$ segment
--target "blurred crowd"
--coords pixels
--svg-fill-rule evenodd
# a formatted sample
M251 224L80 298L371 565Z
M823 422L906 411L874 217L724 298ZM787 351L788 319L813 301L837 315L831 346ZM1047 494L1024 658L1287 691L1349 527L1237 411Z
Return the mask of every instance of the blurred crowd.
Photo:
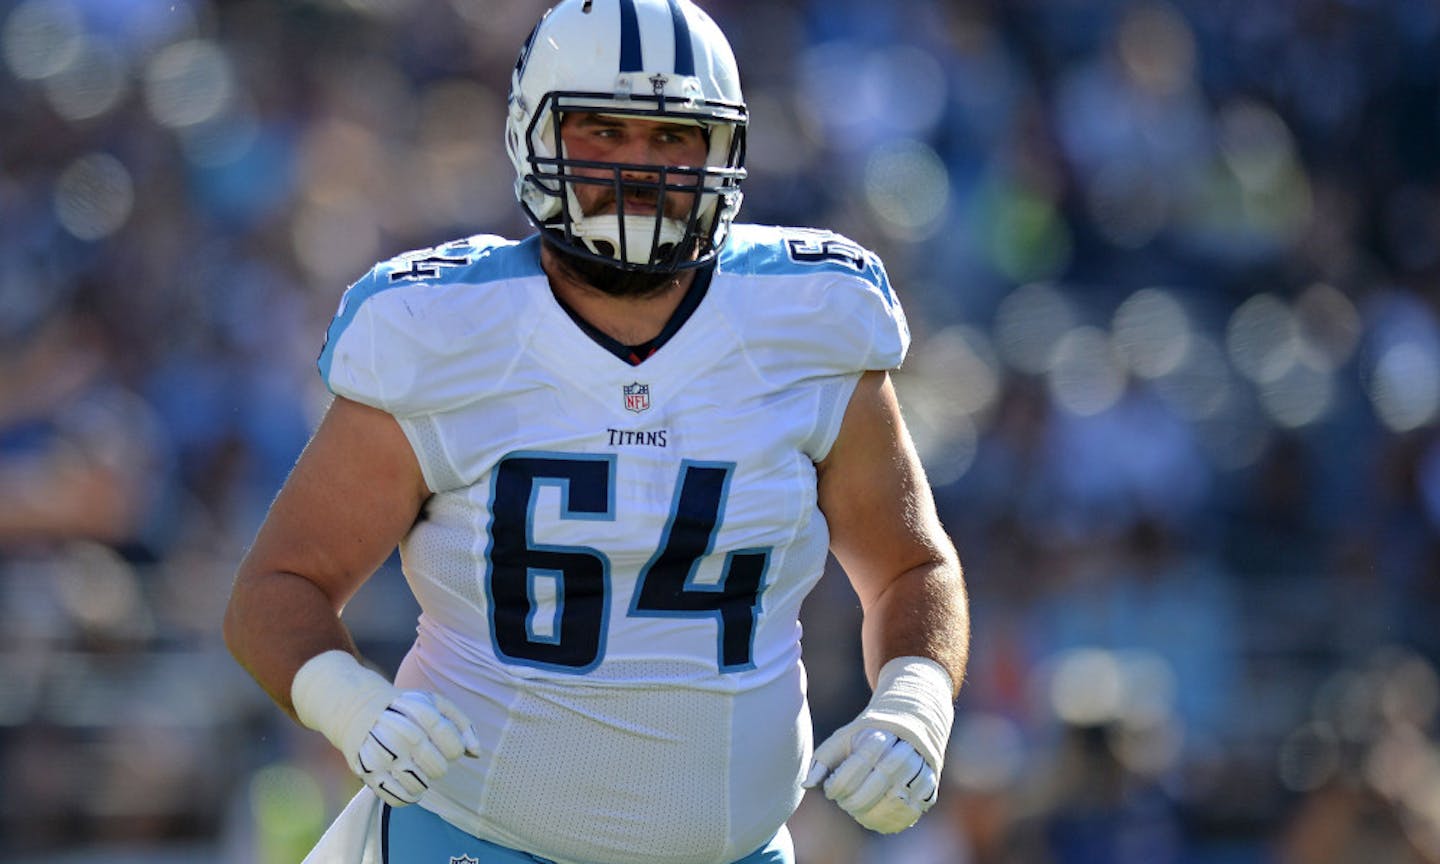
M752 116L744 221L834 228L880 252L909 314L916 342L896 385L973 593L974 650L937 811L893 839L868 835L813 795L793 820L802 864L1407 864L1440 860L1440 4L1420 0L713 0L704 4L733 39ZM0 862L295 862L356 785L320 737L294 727L227 656L218 629L233 567L327 400L313 363L342 289L378 258L477 232L524 235L500 125L513 58L544 0L0 0L0 777ZM836 571L806 604L806 645L817 731L825 735L864 703L855 598ZM392 560L345 613L369 658L393 668L413 635L413 606Z

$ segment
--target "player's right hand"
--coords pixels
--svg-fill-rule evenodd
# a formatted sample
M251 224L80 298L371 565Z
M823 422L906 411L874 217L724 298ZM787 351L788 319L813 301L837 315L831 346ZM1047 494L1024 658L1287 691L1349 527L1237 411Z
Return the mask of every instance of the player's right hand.
M420 690L401 691L379 674L364 667L349 652L334 650L313 657L297 671L290 691L296 715L303 724L324 734L345 758L348 765L382 800L396 807L417 803L432 783L447 771L451 763L463 756L480 754L480 740L471 722L451 701L437 694Z
M464 755L478 756L480 743L472 725L448 699L429 692L414 690L399 693L382 711L353 754L345 753L347 761L360 778L386 802L397 807L417 802L435 779L442 777L452 762Z

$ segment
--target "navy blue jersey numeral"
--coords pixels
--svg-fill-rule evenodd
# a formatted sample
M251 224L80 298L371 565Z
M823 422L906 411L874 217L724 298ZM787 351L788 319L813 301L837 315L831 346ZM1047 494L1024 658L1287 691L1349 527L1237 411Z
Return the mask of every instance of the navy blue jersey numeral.
M724 671L750 667L761 583L768 564L769 549L735 550L726 556L720 581L713 585L697 584L692 581L701 559L711 552L720 522L734 465L688 462L683 465L671 513L660 548L642 572L631 608L632 616L715 616L718 624L718 665Z
M552 485L560 489L562 519L613 520L613 458L517 454L499 463L494 477L489 557L486 580L492 638L499 655L518 663L585 671L593 667L602 656L607 608L609 561L594 548L542 545L535 542L531 533L536 496L541 488ZM540 580L549 580L554 589L555 612L548 628L536 628L536 588Z
M791 259L797 262L814 264L825 263L837 263L863 273L868 263L865 249L852 242L834 237L818 238L795 238L787 240L787 250Z
M595 547L539 545L532 533L538 491L550 485L560 490L560 518L614 520L614 457L523 453L506 457L495 469L485 590L489 599L491 632L498 656L511 662L579 673L595 668L604 654L610 577L609 559ZM769 548L734 550L726 555L719 581L710 585L693 581L701 560L711 553L722 519L733 464L686 462L680 469L670 517L656 552L641 572L628 614L639 617L714 617L717 629L717 663L721 671L735 671L753 667L753 643L763 582L769 559ZM541 600L541 584L549 588Z
M441 267L454 267L465 266L471 262L470 257L433 254L405 259L404 263L408 265L408 269L392 271L389 275L390 281L435 279L438 275Z

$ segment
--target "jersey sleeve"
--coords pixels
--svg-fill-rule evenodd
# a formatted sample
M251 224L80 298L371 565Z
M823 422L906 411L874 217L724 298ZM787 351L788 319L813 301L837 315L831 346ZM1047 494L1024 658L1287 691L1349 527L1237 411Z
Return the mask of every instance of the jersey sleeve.
M426 312L424 285L385 285L387 277L382 264L347 289L329 329L319 362L322 379L332 393L401 416L424 412L432 400L422 385L425 368L433 368L437 359L432 337L426 331L430 317Z
M476 396L475 381L492 379L506 364L505 340L496 338L496 322L508 319L504 294L463 276L484 265L493 247L475 242L489 237L404 254L380 264L348 288L329 327L318 363L323 381L332 393L384 410L399 417L449 410ZM492 314L476 315L481 293L491 304Z
M849 399L862 372L895 369L903 363L911 340L906 316L879 256L838 233L810 229L745 226L732 237L735 247L727 261L737 299L733 302L737 336L745 343L747 357L760 375L778 389L797 388L814 394L815 427L803 448L816 461L823 459L835 439Z
M821 319L829 323L827 339L822 339L827 375L813 383L819 396L816 425L806 451L818 462L826 457L838 436L847 407L862 374L867 371L896 369L904 362L910 342L910 332L903 309L890 284L881 259L871 251L864 250L856 260L863 263L853 272L837 273L827 292L826 312Z
M836 272L827 303L833 311L835 362L853 368L849 371L889 370L899 367L904 361L910 342L910 333L903 307L891 286L882 261L875 253L854 245L861 253L858 258L861 266L846 272ZM849 242L839 235L832 235L839 242Z
M808 229L748 227L740 232L731 270L749 286L736 317L757 334L748 343L759 365L773 373L798 374L803 377L847 374L897 368L904 360L911 339L905 313L878 255L835 232Z
M390 403L385 397L386 387L376 363L375 352L377 323L370 307L366 303L377 291L376 271L372 270L346 289L328 329L318 362L321 377L327 388L334 394L390 412Z

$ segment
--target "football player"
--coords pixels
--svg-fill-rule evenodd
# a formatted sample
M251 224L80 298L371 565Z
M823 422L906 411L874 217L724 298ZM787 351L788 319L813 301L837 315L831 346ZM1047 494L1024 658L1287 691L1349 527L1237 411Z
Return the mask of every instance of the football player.
M564 0L546 14L523 47L512 78L506 132L519 203L537 231L519 242L482 234L386 260L348 288L328 333L319 368L335 398L241 563L224 624L232 652L282 708L332 741L365 784L307 860L318 862L462 861L609 864L720 864L794 861L785 825L807 788L818 788L870 830L897 832L933 806L968 646L967 606L957 554L941 526L887 373L902 362L910 338L900 304L876 255L830 231L738 225L748 116L731 48L713 20L688 0ZM874 694L864 712L813 749L798 615L831 550L862 601L864 657ZM398 544L404 573L421 609L416 639L392 682L363 664L339 612Z

